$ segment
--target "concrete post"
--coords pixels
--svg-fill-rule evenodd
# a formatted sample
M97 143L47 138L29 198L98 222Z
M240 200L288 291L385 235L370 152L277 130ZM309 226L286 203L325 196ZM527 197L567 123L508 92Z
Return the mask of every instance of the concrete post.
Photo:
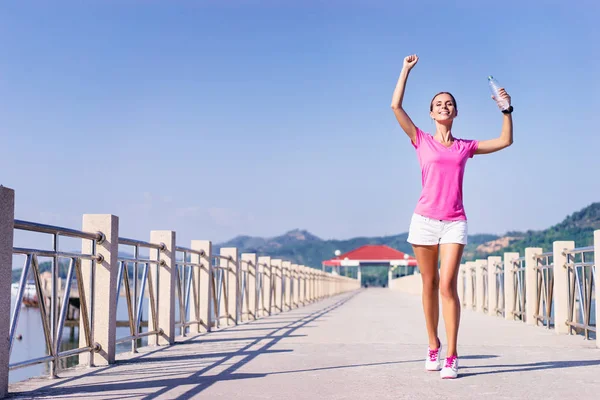
M298 308L299 292L299 282L298 278L299 266L298 264L292 264L291 267L291 304L292 308Z
M500 262L501 262L502 258L498 256L489 256L487 260L488 278L488 315L496 316L499 305L497 301L498 295L496 284L496 276L495 272L496 268L495 265Z
M212 266L210 261L212 254L212 245L211 241L201 240L191 240L191 249L204 252L204 258L196 254L191 254L191 262L200 264L200 268L195 268L193 272L197 287L196 292L194 296L198 304L194 304L191 310L190 315L190 319L202 321L198 325L194 324L189 327L191 334L195 334L200 333L203 326L208 332L212 325L212 313L210 312L212 305L212 286L210 283L210 273Z
M485 297L486 293L485 292L484 279L484 275L487 279L487 272L483 270L487 265L487 261L482 259L478 259L475 263L476 273L476 299L477 303L475 306L476 311L483 313L486 308L490 309L488 307L489 302L486 304L487 299Z
M600 264L600 229L594 231L594 255L595 269L597 273L596 276L600 276L600 267L598 267ZM600 278L599 281L594 282L595 288L595 297L596 301L595 310L595 315L596 327L600 326L600 323L597 321L600 321L600 305L597 304L600 300ZM600 339L598 339L598 333L597 331L596 342L596 346L600 349Z
M519 258L519 252L505 252L504 255L504 287L505 309L505 319L514 320L513 312L515 305L515 290L514 286L515 282L514 276L511 270L515 267L512 262L515 259Z
M303 265L299 265L298 270L297 276L298 284L298 306L303 305L305 304L304 289L304 285L305 271L306 267Z
M312 287L313 285L312 292L312 301L315 302L317 301L318 291L318 282L319 276L322 271L313 271L312 276Z
M359 288L362 287L362 273L360 264L357 268L357 277L358 283Z
M258 258L259 268L259 272L262 268L262 293L260 305L261 315L271 315L272 299L272 276L271 257L266 256L262 256Z
M570 330L566 323L568 319L569 311L568 286L568 271L566 267L567 257L563 255L563 251L575 248L575 241L555 241L553 244L553 280L554 322L555 332L558 334L568 334Z
M273 293L272 291L273 300L272 304L273 308L276 312L281 312L282 310L282 259L274 259L270 261L273 268L272 272L273 278L272 276Z
M388 288L391 288L392 286L393 275L392 268L391 266L388 266Z
M160 263L157 269L158 284L155 288L158 297L157 302L157 318L158 326L162 331L161 335L147 337L149 345L172 345L175 341L175 302L177 301L176 282L177 277L176 256L176 235L174 231L166 231L151 231L150 239L150 243L155 244L164 244L166 250L150 249L150 259L159 259ZM151 315L149 311L149 327L152 326Z
M227 257L227 259L221 258L220 261L220 267L225 268L225 272L224 277L226 284L227 303L228 313L225 313L225 305L223 301L221 316L226 315L228 327L232 323L237 323L237 318L238 312L237 307L238 301L237 296L239 291L238 272L238 252L237 248L222 248L219 254L223 257Z
M529 325L537 325L537 319L535 316L538 311L536 306L538 296L537 273L536 267L537 265L537 260L535 256L543 253L542 248L525 248L525 284L526 288L525 309L525 322Z
M282 311L289 310L291 309L291 281L290 277L291 269L291 261L282 261L282 285L283 289L282 306Z
M473 310L475 305L473 301L474 294L476 294L476 289L473 285L472 269L475 265L475 262L471 261L465 262L465 270L466 278L465 283L466 287L465 296L466 296L465 307L466 309Z
M84 365L106 365L115 363L116 343L116 314L118 266L118 250L119 220L117 216L111 215L95 215L87 214L83 216L82 230L86 232L100 232L105 236L105 240L96 246L96 253L104 258L102 263L96 263L94 281L94 288L91 287L92 262L88 260L82 260L81 267L82 281L88 308L88 314L93 331L91 332L92 342L98 343L101 347L101 351L96 354L83 353L79 355L79 364ZM89 240L82 240L82 253L91 255L93 243ZM85 335L79 334L79 340L81 347L86 345ZM83 320L81 319L79 331L83 332ZM90 313L92 301L94 305L94 313Z
M248 318L257 319L257 288L256 283L257 261L257 255L254 253L242 253L242 259L248 263L244 266L248 270L246 284L247 287L246 294L248 297L247 301L248 307Z
M457 280L457 288L459 299L459 303L462 309L463 306L464 308L465 300L465 292L464 294L465 289L464 278L465 268L465 264L460 264L459 269Z
M0 186L0 398L4 398L8 393L8 384L10 353L10 321L11 299L12 265L14 225L14 190Z

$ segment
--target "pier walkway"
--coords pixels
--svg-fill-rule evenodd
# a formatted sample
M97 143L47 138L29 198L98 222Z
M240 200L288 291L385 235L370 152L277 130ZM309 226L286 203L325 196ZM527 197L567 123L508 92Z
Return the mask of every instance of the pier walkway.
M452 381L441 380L438 373L424 371L424 358L427 345L420 296L386 289L369 288L339 295L296 309L225 329L180 340L174 346L141 348L139 354L119 356L115 365L61 372L58 379L37 378L9 386L10 398L23 399L292 399L516 399L538 398L546 400L568 398L597 399L600 393L600 352L594 341L575 335L559 335L551 330L463 309L459 343L461 369L459 379ZM443 321L440 321L440 336L444 344Z

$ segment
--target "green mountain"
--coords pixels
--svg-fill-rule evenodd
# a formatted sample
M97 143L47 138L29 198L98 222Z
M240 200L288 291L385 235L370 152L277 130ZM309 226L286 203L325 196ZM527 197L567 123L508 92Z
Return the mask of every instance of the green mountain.
M345 240L324 240L304 230L295 229L279 236L271 238L265 238L246 236L239 236L226 242L214 246L214 252L218 254L220 247L237 247L239 252L249 252L289 260L295 263L320 269L322 261L334 257L334 251L339 250L343 253L367 244L377 244L386 245L406 253L412 254L412 248L406 241L408 234L402 233L397 235L373 237L358 237ZM515 251L523 254L525 247L540 247L545 251L549 251L552 247L552 242L558 240L574 240L577 247L589 246L593 244L593 231L600 228L600 202L596 202L568 216L561 222L542 231L508 232L502 236L487 234L468 235L468 243L462 260L467 261L494 255L500 255L508 251ZM50 270L50 263L46 262L40 265L41 272ZM21 270L13 270L13 282L18 281ZM66 265L62 265L60 272L61 277L66 276Z
M551 251L554 241L565 240L574 240L576 247L585 247L593 245L593 234L594 230L600 229L600 202L596 202L566 217L563 221L544 230L539 231L515 232L509 232L502 237L484 244L478 246L468 254L464 254L466 259L471 260L478 258L484 258L491 255L501 255L505 252L518 252L522 255L526 247L541 247L544 252Z
M334 257L334 251L339 250L343 253L368 244L386 245L406 253L412 254L412 246L406 242L409 233L402 233L397 235L374 237L358 237L345 240L323 240L305 230L296 229L279 236L271 238L264 238L245 236L239 236L229 241L216 245L212 251L218 252L222 247L237 247L239 252L257 253L259 255L266 255L276 258L286 259L298 264L309 266L316 268L321 268L321 262ZM482 234L468 236L469 246L474 249L481 244L498 238L498 235Z

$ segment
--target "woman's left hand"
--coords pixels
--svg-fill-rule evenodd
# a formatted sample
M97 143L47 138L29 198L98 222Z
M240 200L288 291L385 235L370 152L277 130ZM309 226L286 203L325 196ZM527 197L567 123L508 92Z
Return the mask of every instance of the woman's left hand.
M511 105L511 99L510 95L506 92L504 88L500 88L499 91L499 93L500 97L508 102L509 106ZM497 99L492 94L492 99L495 101L497 101ZM501 108L499 104L499 108Z

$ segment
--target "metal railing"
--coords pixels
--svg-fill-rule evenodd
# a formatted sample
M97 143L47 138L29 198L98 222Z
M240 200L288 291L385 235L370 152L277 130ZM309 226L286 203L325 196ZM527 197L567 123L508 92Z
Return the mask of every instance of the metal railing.
M271 264L261 263L263 264L259 264L259 271L257 274L257 288L259 295L257 302L258 307L258 312L262 315L270 315L271 313L272 300L271 279Z
M119 245L132 246L134 251L133 258L118 256L117 298L117 307L121 294L122 286L124 286L127 304L128 324L131 335L117 339L115 343L131 342L131 349L135 354L139 345L139 339L156 334L156 341L162 332L158 325L158 296L154 289L160 284L158 271L152 271L165 263L160 260L159 252L165 250L165 244L157 244L125 238L119 238ZM145 258L140 255L140 249L155 250L155 258ZM147 295L148 299L149 317L148 321L143 321L144 299ZM147 322L148 328L144 333L142 323ZM143 267L140 276L139 266ZM129 266L134 267L131 273ZM133 278L133 285L129 282Z
M208 277L210 272L209 267L210 260L205 252L177 246L175 251L182 256L176 260L177 275L176 278L176 294L177 298L176 321L175 326L180 329L180 334L185 337L188 334L190 326L197 325L197 333L201 326L208 328L208 321L204 321L201 317L202 298L208 299L208 296L201 292L201 275L199 272L204 271L204 276Z
M526 312L525 305L526 299L525 264L525 257L520 257L511 261L511 266L510 271L513 275L513 309L510 311L514 318L525 321L526 317Z
M240 259L239 262L239 296L237 296L239 302L237 307L238 311L238 319L241 321L246 321L251 318L256 319L256 308L257 284L251 285L251 282L256 282L256 266L250 261Z
M488 313L489 295L488 284L489 286L488 268L488 264L486 263L480 267L482 270L483 295L483 303L482 307L484 313Z
M504 284L504 262L501 261L493 264L494 272L496 289L495 294L496 295L495 302L495 306L493 311L494 315L498 315L505 316L505 307Z
M59 360L64 358L86 353L97 352L101 350L99 344L93 342L93 326L91 322L94 310L94 280L96 263L104 260L96 254L96 245L105 240L103 233L93 233L74 230L66 228L23 221L14 220L14 229L52 235L52 250L46 250L26 248L13 248L13 255L25 255L25 260L18 288L16 303L11 318L9 339L11 352L15 338L15 334L29 274L32 273L37 300L39 307L46 348L46 356L26 360L8 365L10 370L50 362L50 376L55 378L59 365ZM77 348L61 352L62 337L71 297L73 277L76 282L80 304L80 327L83 331L84 345ZM69 237L91 240L91 251L85 254L64 252L60 251L59 242L60 237ZM41 284L39 257L52 258L50 291ZM59 292L60 270L60 259L68 259L69 261L65 285L62 296ZM82 260L90 261L91 266L88 272L89 280L85 283L82 269ZM86 283L88 282L90 290L86 293Z
M239 287L237 283L238 275L238 260L234 260L232 257L220 255L212 255L212 275L211 279L212 293L212 297L211 301L213 306L212 312L214 317L210 319L216 328L220 328L224 317L227 325L237 322L236 316L231 314L230 300L235 303L238 296Z
M534 256L536 262L535 264L536 276L537 294L534 318L536 319L536 322L540 322L548 328L554 324L553 317L553 297L554 275L553 252L547 252Z
M271 298L272 298L270 310L271 314L283 311L282 301L283 297L283 289L282 265L281 264L277 265L273 265L271 271Z
M568 279L568 316L567 325L570 327L569 332L582 333L586 339L590 339L590 332L596 333L596 327L597 321L593 325L591 321L592 313L592 303L594 299L594 295L596 280L596 272L594 256L594 246L566 250L563 254L566 256L566 264Z

